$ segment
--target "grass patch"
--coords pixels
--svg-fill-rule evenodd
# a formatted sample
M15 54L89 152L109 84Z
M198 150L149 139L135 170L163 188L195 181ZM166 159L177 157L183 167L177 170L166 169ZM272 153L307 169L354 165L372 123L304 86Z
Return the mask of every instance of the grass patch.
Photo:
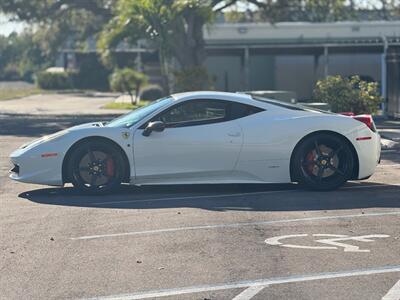
M139 104L140 105L133 105L130 103L121 103L111 102L106 104L101 108L106 109L116 109L133 110L139 108L148 104L150 101L145 100L141 100Z
M34 87L32 88L20 88L22 89L13 88L7 89L9 88L0 88L0 100L10 100L12 99L25 97L33 95L46 93L46 91L44 91L38 88Z

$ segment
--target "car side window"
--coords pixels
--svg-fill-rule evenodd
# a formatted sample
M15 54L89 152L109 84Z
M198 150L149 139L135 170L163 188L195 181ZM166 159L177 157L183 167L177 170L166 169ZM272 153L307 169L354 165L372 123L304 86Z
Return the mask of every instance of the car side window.
M213 100L193 100L191 101L187 101L174 107L166 112L161 114L157 119L165 123L167 127L176 127L189 126L213 123L221 122L227 120L229 111L229 102L225 101Z
M250 105L226 100L202 99L191 100L178 104L156 116L152 121L161 121L165 124L166 128L171 128L191 126L210 124L233 120L251 115L263 111L265 109ZM146 125L145 123L141 128L144 129Z
M264 109L250 105L234 102L233 101L230 110L230 119L232 120L248 116L259 112L264 111Z

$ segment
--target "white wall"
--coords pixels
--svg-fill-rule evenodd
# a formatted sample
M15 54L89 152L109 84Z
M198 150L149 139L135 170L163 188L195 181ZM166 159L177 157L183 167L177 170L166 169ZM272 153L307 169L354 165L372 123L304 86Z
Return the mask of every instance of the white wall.
M400 21L363 21L361 22L345 22L323 23L291 22L270 24L271 23L231 23L215 24L211 26L205 27L204 32L205 39L207 44L219 43L230 41L236 41L235 44L246 44L250 41L268 41L291 40L322 39L333 40L338 38L355 39L372 39L380 41L382 36L393 37L400 37Z

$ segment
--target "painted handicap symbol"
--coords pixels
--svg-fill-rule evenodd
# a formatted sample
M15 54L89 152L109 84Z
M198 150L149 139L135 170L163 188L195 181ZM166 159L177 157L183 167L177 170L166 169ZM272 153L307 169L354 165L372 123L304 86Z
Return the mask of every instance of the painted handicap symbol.
M274 237L266 239L265 243L269 245L285 247L290 248L305 249L324 250L335 250L342 248L344 252L371 252L367 249L360 249L359 246L352 245L350 242L352 241L357 242L375 242L375 239L382 238L387 238L391 236L383 234L366 235L358 236L339 235L333 234L296 234L294 235L287 235ZM321 239L315 239L315 242L327 245L325 246L313 246L299 245L287 243L286 244L286 240L297 238L302 238L310 236Z

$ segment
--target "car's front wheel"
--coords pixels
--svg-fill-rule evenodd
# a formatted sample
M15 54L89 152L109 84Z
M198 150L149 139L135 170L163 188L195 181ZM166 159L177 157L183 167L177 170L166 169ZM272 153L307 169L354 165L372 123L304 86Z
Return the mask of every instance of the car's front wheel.
M91 141L80 144L72 153L69 162L69 177L73 185L80 190L89 194L93 194L108 193L117 189L120 185L123 179L124 173L124 162L121 154L118 148L111 144L98 141Z
M306 187L315 190L332 190L342 186L345 182L351 178L354 166L354 159L352 151L347 142L342 138L338 136L329 134L322 133L308 137L296 148L293 159L293 169L296 175L295 176L300 183Z

